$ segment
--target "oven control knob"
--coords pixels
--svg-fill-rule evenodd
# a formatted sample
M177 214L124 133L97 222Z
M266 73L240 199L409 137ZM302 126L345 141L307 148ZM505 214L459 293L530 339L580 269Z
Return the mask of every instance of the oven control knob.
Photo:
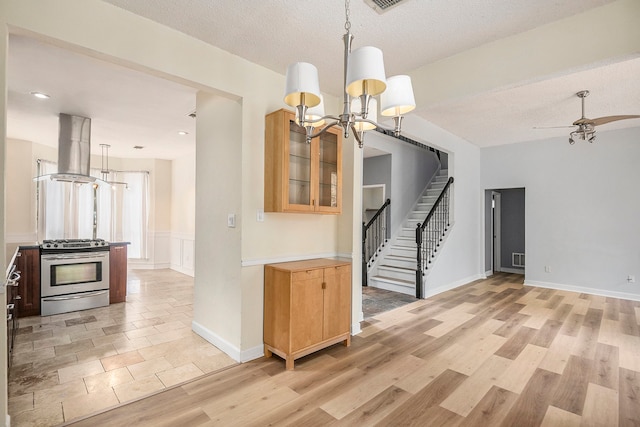
M59 244L54 244L53 246L54 248L59 246L57 245Z

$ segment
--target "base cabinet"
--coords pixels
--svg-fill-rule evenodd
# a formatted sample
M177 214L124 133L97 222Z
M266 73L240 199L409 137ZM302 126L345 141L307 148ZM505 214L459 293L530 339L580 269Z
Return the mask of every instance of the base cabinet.
M40 285L40 252L39 248L25 248L21 247L16 255L15 260L16 270L20 275L18 290L18 312L20 317L25 317L39 315L41 310Z
M329 259L314 259L310 260L265 265L264 299L264 333L265 355L269 357L274 353L286 360L286 370L294 369L294 360L339 342L350 345L351 298L351 262Z
M109 271L109 280L110 284L109 295L109 304L124 302L126 301L127 271L127 248L126 243L122 245L110 245L109 262L110 262Z

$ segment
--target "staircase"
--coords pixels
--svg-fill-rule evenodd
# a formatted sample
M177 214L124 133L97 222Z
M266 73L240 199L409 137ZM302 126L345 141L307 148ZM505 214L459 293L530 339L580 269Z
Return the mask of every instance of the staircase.
M448 181L448 170L442 168L418 200L412 211L409 212L398 234L391 239L391 244L386 246L386 249L369 271L369 286L412 295L416 295L416 266L417 262L416 227L418 223L422 223L430 211Z

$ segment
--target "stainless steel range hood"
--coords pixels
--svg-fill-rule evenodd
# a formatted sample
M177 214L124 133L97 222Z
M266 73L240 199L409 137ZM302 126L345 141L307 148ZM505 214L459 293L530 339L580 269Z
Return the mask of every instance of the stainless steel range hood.
M90 176L90 148L91 126L91 119L79 116L75 116L66 114L59 114L59 121L58 172L56 178L57 180L72 180L76 182L83 180L95 181L95 178Z
M40 180L48 178L52 180L79 183L93 183L102 181L90 175L90 150L91 128L91 119L84 117L60 113L59 118L58 161L58 172L54 174L40 176L35 179Z

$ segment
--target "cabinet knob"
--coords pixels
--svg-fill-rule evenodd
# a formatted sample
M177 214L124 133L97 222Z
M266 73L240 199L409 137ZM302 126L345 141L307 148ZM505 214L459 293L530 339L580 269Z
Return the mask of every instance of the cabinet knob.
M322 289L326 289L326 282L322 282Z

